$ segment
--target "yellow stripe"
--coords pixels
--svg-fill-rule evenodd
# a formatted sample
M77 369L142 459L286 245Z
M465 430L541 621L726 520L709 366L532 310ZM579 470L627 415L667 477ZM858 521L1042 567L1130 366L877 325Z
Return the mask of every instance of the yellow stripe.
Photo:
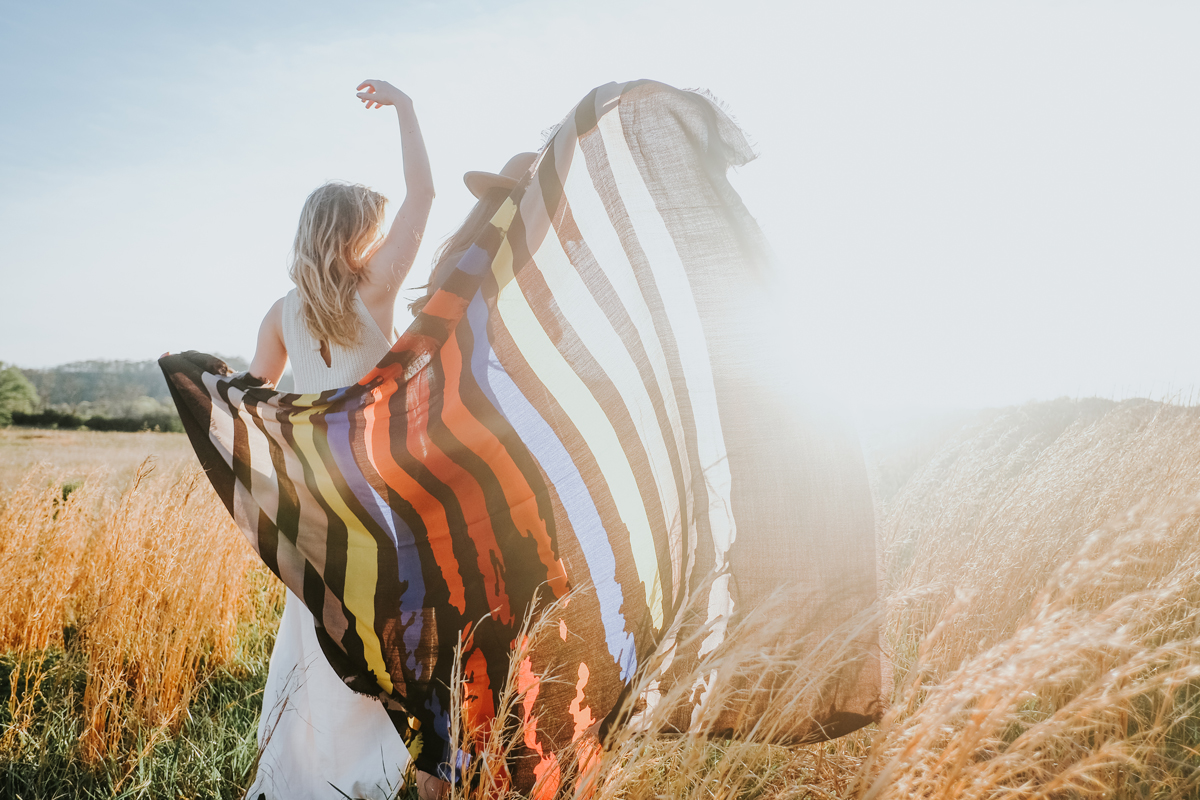
M380 642L373 629L375 592L377 579L378 557L376 542L344 502L318 453L314 437L314 428L308 418L318 411L312 410L295 415L292 419L294 435L299 449L304 455L314 475L319 494L347 527L346 569L343 602L355 619L356 630L363 644L364 654L368 667L374 674L377 682L385 692L393 692L393 683L384 663Z
M657 561L650 525L638 486L617 434L598 403L546 334L533 312L513 273L512 252L506 237L493 263L493 271L500 289L496 307L508 331L527 362L579 431L596 460L613 496L619 514L628 529L636 568L643 585L655 625L660 628L663 622L662 593L659 588Z
M373 628L378 555L375 541L344 502L317 450L310 418L317 411L313 408L321 393L310 393L299 396L292 405L312 409L292 416L293 430L298 449L312 469L319 494L347 527L346 575L343 602L355 620L356 630L363 644L365 659L381 688L387 692L393 691L393 682L383 660L381 644ZM506 200L491 220L492 224L506 232L517 210L511 200Z
M502 234L506 235L517 210L517 208L510 197L506 199L490 221L490 224L500 230Z

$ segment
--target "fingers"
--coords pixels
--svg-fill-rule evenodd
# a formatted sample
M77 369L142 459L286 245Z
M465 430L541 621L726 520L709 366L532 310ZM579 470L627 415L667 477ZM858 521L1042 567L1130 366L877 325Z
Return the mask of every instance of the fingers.
M356 96L363 102L366 104L366 108L379 108L386 104L369 92L359 92Z
M356 96L365 103L367 108L380 108L386 105L394 105L397 94L403 95L390 84L384 81L369 79L359 84Z
M383 105L374 95L377 93L376 84L380 82L374 80L365 80L356 87L358 91L356 95L365 105L366 109L379 108Z

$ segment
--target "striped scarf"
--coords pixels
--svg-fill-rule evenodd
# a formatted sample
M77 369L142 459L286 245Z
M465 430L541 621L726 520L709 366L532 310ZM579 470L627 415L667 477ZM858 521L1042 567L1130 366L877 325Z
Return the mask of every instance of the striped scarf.
M524 733L512 770L520 785L555 769L556 753L610 715L655 648L674 647L672 670L679 672L720 647L727 627L782 588L796 589L794 632L831 630L875 602L873 514L858 445L797 398L794 350L817 344L789 341L776 324L786 311L765 272L762 236L725 175L754 156L737 126L708 97L646 81L601 86L589 93L553 133L533 166L389 353L356 385L315 394L279 394L210 356L188 352L160 360L191 442L216 491L263 561L312 611L324 653L351 688L380 697L422 770L445 776L470 753L455 753L450 734L452 664L461 647L464 720L482 729L494 715L526 613L556 601L557 628L534 645L520 668ZM823 686L813 713L797 719L785 737L798 742L839 735L878 718L881 666L870 626L855 659ZM567 680L538 681L549 671Z

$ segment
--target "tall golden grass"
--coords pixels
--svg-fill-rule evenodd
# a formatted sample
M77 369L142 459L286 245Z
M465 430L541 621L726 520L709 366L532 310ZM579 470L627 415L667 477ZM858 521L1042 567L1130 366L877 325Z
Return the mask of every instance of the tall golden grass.
M146 460L121 493L115 495L102 472L94 472L80 484L62 484L43 469L35 470L2 504L0 516L0 652L19 659L10 683L10 721L0 738L0 758L13 758L35 720L44 655L70 647L86 661L86 679L80 703L79 753L86 764L125 759L130 743L153 731L176 732L198 686L213 669L248 655L242 651L259 637L238 636L241 627L270 624L282 592L248 546L198 470L155 477L153 461Z
M837 636L790 642L777 635L783 604L761 609L694 673L709 686L709 704L690 735L662 735L677 697L667 696L610 735L603 749L591 735L559 755L560 771L533 794L577 798L963 798L1192 797L1200 788L1200 409L1157 403L1064 400L990 413L959 432L879 506L881 616L896 678L890 708L880 724L829 743L783 748L775 735L808 710L806 697L843 659L868 620L857 619ZM66 645L86 649L89 666L79 747L93 758L129 745L131 729L176 726L210 664L247 657L239 634L238 625L269 628L279 598L206 485L196 476L154 481L143 475L114 498L94 479L63 501L60 488L37 475L8 497L0 511L0 597L0 651L35 654ZM474 760L454 797L502 797L510 792L498 766L522 733L510 725L472 732L457 718L455 733L488 755ZM747 724L737 741L712 740L706 727L725 703L737 703L765 674L774 676L771 712ZM20 714L11 714L0 747L17 747ZM515 672L501 709L520 707L520 684ZM10 708L17 712L31 685L13 680ZM531 620L528 641L535 641L545 623Z
M1061 401L991 413L953 438L880 509L882 606L896 681L890 709L881 724L828 744L783 748L770 744L806 707L804 698L838 667L859 630L853 624L823 641L782 642L777 632L786 604L761 609L676 690L632 725L618 728L601 751L594 742L581 742L560 758L564 773L538 787L572 798L830 797L845 798L1124 798L1200 796L1200 410L1153 402ZM709 721L763 675L787 676L768 713L747 726L736 741L712 741ZM665 736L673 703L703 679L712 701L691 735ZM455 788L453 797L499 796L494 777L481 765L474 782L490 789ZM486 747L495 765L519 731L492 730ZM515 685L508 704L520 702Z
M869 758L856 777L856 797L1190 797L1200 793L1200 431L1200 409L1143 401L1062 401L999 412L951 442L887 505L881 527L891 639L899 680L894 708L872 738Z

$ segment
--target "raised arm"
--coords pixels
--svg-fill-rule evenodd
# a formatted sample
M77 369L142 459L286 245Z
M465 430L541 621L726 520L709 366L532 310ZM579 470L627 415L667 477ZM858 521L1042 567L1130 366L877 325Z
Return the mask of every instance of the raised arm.
M399 290L413 263L424 231L434 196L433 182L427 153L411 99L404 93L385 81L368 80L360 84L357 96L371 109L389 105L395 108L400 126L402 155L406 193L385 238L367 262L364 279L358 288L370 306L372 299L394 303Z

